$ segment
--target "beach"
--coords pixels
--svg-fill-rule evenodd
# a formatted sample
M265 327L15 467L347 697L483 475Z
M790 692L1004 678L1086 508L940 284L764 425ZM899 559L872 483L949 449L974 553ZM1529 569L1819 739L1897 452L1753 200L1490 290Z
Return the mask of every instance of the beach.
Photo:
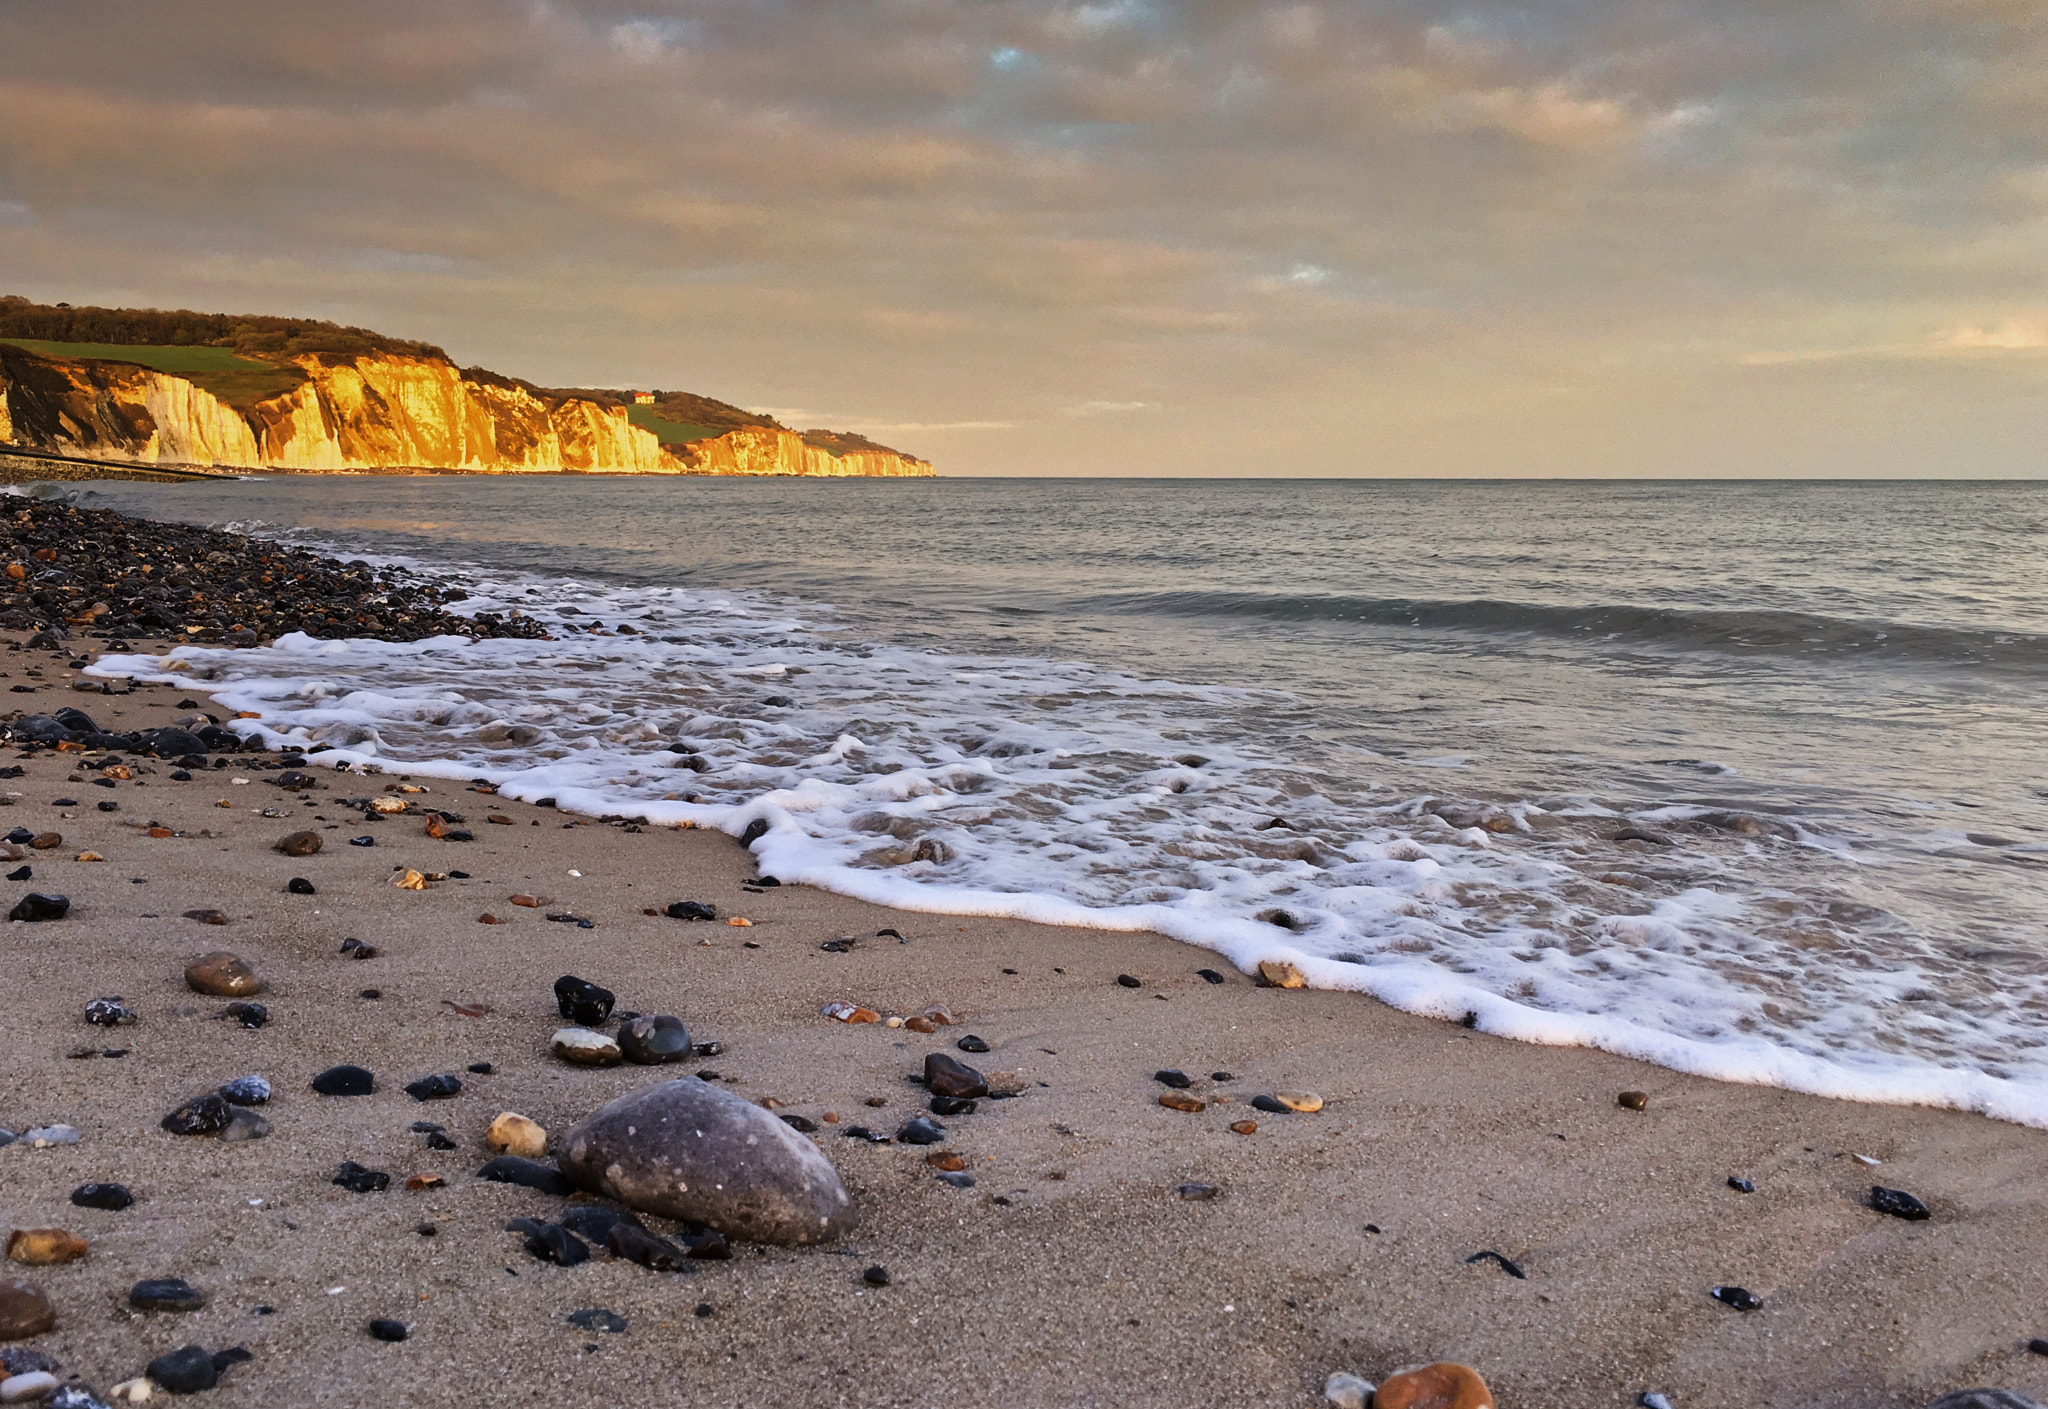
M78 754L20 759L8 821L63 832L62 845L32 854L33 889L71 897L66 919L7 927L5 1127L75 1125L77 1145L0 1149L10 1226L69 1228L91 1244L82 1262L9 1270L46 1290L59 1323L30 1344L103 1393L176 1346L249 1349L209 1393L219 1403L686 1403L1314 1405L1333 1370L1379 1380L1400 1366L1447 1358L1476 1366L1504 1405L1613 1406L1659 1391L1677 1405L1915 1405L1971 1383L2048 1394L2048 1360L2029 1356L2048 1203L2040 1132L1957 1112L1861 1105L1687 1077L1595 1051L1516 1044L1340 993L1260 987L1203 951L1160 937L898 912L795 885L749 892L753 857L721 832L602 824L424 779L408 802L461 813L474 842L430 839L416 811L370 824L337 804L402 782L398 765L366 778L309 767L318 789L294 796L255 752L177 783L158 759L108 790L72 782ZM518 1110L558 1135L618 1093L692 1071L818 1125L814 1137L859 1203L860 1226L842 1242L811 1248L753 1247L667 1275L604 1256L563 1268L529 1257L504 1222L558 1213L563 1200L476 1179L491 1118ZM575 1068L548 1054L563 973L614 989L622 1008L676 1014L721 1053L677 1068ZM966 1059L1018 1094L944 1121L974 1187L941 1183L921 1148L844 1137L855 1121L887 1134L924 1107L909 1074L971 1033L992 1050ZM235 1145L157 1128L178 1103L249 1072L273 1083L269 1138ZM236 952L262 976L269 1023L247 1031L183 982L184 965L214 949ZM190 688L145 685L116 696L65 693L59 658L34 706L83 705L112 730L171 723ZM124 1299L139 1278L185 1276L209 1299L194 1313L133 1312ZM906 1017L939 1003L960 1021L929 1034L820 1016L835 999ZM369 1098L318 1097L311 1076L344 1061L377 1073ZM1912 1191L1933 1217L1908 1223L1868 1208L1873 1183ZM137 1202L112 1213L66 1203L87 1180L127 1183ZM1322 1095L1319 1113L1255 1114L1250 1098L1284 1089ZM345 1159L391 1174L390 1190L356 1195L329 1182ZM116 994L139 1015L133 1027L88 1027L85 1004ZM1162 1108L1160 1069L1186 1071L1203 1111ZM453 1100L415 1102L403 1085L441 1071L464 1081ZM270 848L301 825L322 831L319 854L292 860ZM586 1332L566 1319L586 1307L624 1317L624 1333ZM646 914L680 899L714 904L719 922ZM392 885L401 870L469 873L414 892ZM1762 1298L1745 1314L1709 1296L1733 1283ZM457 1148L433 1152L410 1124L441 1123ZM407 1322L407 1342L372 1340L371 1318ZM430 1171L446 1186L407 1193L403 1180Z

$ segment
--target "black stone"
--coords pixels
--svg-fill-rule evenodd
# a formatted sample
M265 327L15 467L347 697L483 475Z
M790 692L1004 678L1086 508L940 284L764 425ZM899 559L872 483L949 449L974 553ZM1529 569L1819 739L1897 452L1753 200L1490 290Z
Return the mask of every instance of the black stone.
M874 1265L865 1269L862 1275L863 1282L867 1285L875 1287L884 1287L890 1284L890 1276L885 1267L878 1265Z
M2027 1346L2029 1353L2039 1356L2048 1356L2048 1338L2037 1338L2029 1339Z
M900 1142L915 1145L929 1145L943 1143L947 1137L943 1127L927 1118L920 1116L908 1121L897 1130L895 1138Z
M1914 1195L1905 1191L1872 1185L1870 1206L1874 1211L1908 1221L1923 1221L1931 1218L1931 1212L1927 1205Z
M233 1365L251 1362L254 1358L253 1354L244 1347L237 1346L214 1352L212 1358L217 1372L224 1372Z
M330 1182L358 1194L364 1194L383 1191L389 1187L391 1181L389 1173L368 1169L352 1161L344 1161Z
M1747 1312L1761 1308L1763 1304L1762 1299L1746 1289L1738 1286L1726 1285L1714 1287L1711 1292L1713 1298L1739 1311Z
M457 1143L442 1132L436 1131L428 1135L426 1143L427 1148L438 1151L449 1151L458 1148Z
M980 1072L941 1053L931 1053L925 1058L924 1073L926 1089L934 1096L973 1097L986 1096L988 1091L987 1081Z
M1155 1072L1154 1081L1175 1089L1188 1089L1192 1084L1192 1080L1182 1071L1175 1069L1165 1069Z
M107 1210L120 1210L131 1206L135 1201L131 1192L122 1184L94 1182L81 1185L70 1194L70 1201L74 1206Z
M1755 1185L1750 1179L1732 1176L1727 1179L1727 1186L1740 1193L1750 1194L1755 1192Z
M515 1156L501 1155L488 1161L477 1170L477 1177L488 1181L513 1184L534 1189L543 1193L566 1197L574 1188L556 1167L533 1160Z
M554 983L559 1015L585 1027L594 1027L604 1022L611 1013L616 997L611 991L573 976L564 975Z
M1262 1094L1254 1097L1250 1103L1254 1109L1267 1113L1276 1114L1292 1114L1289 1108L1270 1095Z
M1136 977L1126 974L1117 976L1116 983L1121 986L1133 989L1141 987L1141 982Z
M352 846L363 847L372 847L376 844L374 836L363 835L349 839L348 844Z
M33 878L32 866L24 865L7 874L6 879L11 882L24 882Z
M958 1050L971 1054L987 1054L991 1049L990 1045L983 1039L974 1035L968 1035L958 1039L955 1045Z
M317 893L315 888L310 881L302 877L294 877L289 880L285 888L288 893L303 895L313 895Z
M185 1103L166 1116L160 1123L162 1129L177 1135L208 1135L217 1133L226 1127L232 1117L232 1111L228 1102L217 1093L207 1093Z
M10 911L8 918L14 921L34 922L59 920L64 918L68 912L70 901L66 896L31 893L22 898Z
M593 1243L606 1243L612 1227L623 1221L638 1223L633 1215L599 1204L579 1204L569 1205L555 1220L558 1225Z
M965 1189L975 1187L976 1181L973 1176L964 1172L943 1172L936 1176L938 1181L955 1188Z
M1226 981L1224 975L1210 968L1197 969L1198 976L1202 978L1208 983L1214 985L1223 985Z
M560 1225L522 1217L508 1220L505 1230L522 1234L524 1249L537 1259L565 1266L579 1265L589 1259L589 1247L579 1238Z
M368 1327L369 1334L376 1339L387 1342L403 1342L409 1338L409 1328L403 1323L394 1319L378 1318L369 1322Z
M617 1042L624 1059L637 1064L659 1064L676 1061L691 1055L693 1044L689 1031L678 1017L663 1015L637 1015L619 1028Z
M978 1108L978 1102L971 1098L940 1096L933 1096L927 1106L933 1114L943 1116L973 1114Z
M892 1137L872 1130L864 1125L855 1124L844 1127L841 1133L844 1138L860 1139L874 1144L882 1144L891 1143Z
M1226 1071L1215 1071L1210 1074L1210 1080L1219 1083L1228 1083L1236 1079L1233 1073Z
M357 1066L345 1064L324 1070L313 1078L311 1085L314 1092L325 1095L350 1097L371 1095L374 1088L374 1078L372 1072Z
M1468 1266L1482 1261L1490 1261L1496 1264L1506 1273L1517 1280L1527 1280L1527 1273L1516 1263L1494 1250L1483 1250L1465 1259Z
M783 1113L778 1117L791 1127L801 1133L808 1134L815 1133L819 1127L815 1122L801 1115L792 1113Z
M92 1025L108 1027L127 1025L135 1023L137 1015L123 1004L119 998L99 998L87 1004L84 1014L86 1021Z
M758 818L749 823L740 836L741 846L751 849L754 843L766 835L771 828L766 819Z
M210 1389L218 1382L218 1372L211 1355L200 1346L188 1345L179 1349L157 1357L149 1362L146 1370L147 1376L165 1390L178 1394L188 1394Z
M182 1278L145 1279L134 1284L129 1295L130 1304L141 1310L186 1312L200 1310L206 1303L206 1297Z
M622 1219L612 1225L606 1236L606 1245L614 1255L655 1271L677 1271L686 1269L687 1254L672 1243L640 1226Z
M33 841L36 833L26 827L18 827L11 830L6 836L5 840L18 845L25 845Z
M435 1122L424 1120L416 1120L410 1124L409 1129L412 1133L426 1134L439 1133L445 1130L443 1126Z
M484 1075L490 1075L494 1073L494 1065L489 1062L476 1062L469 1065L466 1070L473 1074Z
M695 921L711 921L717 919L715 906L706 903L691 901L678 901L667 906L665 913L671 919Z
M118 802L111 800L103 800L97 803L97 810L110 813L120 810Z
M462 1081L452 1074L436 1074L420 1078L407 1084L404 1089L414 1100L421 1102L454 1098L462 1089Z
M245 1028L253 1030L262 1028L268 1021L267 1009L263 1004L252 1002L235 1002L226 1006L218 1016L225 1018L234 1018Z
M627 1319L607 1309L597 1308L584 1308L571 1313L567 1317L568 1321L586 1331L600 1331L613 1334L621 1334L627 1331L628 1324Z

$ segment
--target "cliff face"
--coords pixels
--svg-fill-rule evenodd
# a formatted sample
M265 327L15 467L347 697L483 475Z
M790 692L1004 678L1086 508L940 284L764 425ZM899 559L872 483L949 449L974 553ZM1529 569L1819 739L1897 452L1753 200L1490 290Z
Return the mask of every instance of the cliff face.
M292 358L307 379L287 393L256 403L245 415L184 378L120 362L45 357L0 343L0 441L97 458L307 472L419 469L499 473L627 473L741 475L931 476L929 463L893 452L861 450L836 455L783 430L750 426L673 450L662 447L651 432L630 424L623 407L580 396L553 395L486 373L461 371L442 359L391 355Z

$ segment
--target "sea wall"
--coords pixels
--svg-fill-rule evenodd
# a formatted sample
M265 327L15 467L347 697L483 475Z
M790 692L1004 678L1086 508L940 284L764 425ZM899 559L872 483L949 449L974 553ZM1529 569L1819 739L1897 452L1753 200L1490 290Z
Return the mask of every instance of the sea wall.
M465 372L444 361L390 356L296 360L307 378L291 391L242 412L183 378L124 363L42 357L0 344L0 442L103 459L313 473L417 469L481 473L565 473L850 476L930 476L929 463L891 452L856 450L837 455L784 430L749 427L672 451L628 420L625 408L582 397L549 395L489 373Z

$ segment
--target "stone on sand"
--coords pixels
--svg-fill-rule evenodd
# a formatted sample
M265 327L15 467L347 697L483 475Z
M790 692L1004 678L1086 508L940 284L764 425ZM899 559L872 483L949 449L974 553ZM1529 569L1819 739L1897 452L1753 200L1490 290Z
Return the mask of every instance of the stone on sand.
M0 1282L0 1341L26 1339L49 1331L56 1323L55 1310L48 1298L39 1288L22 1281Z
M85 1239L66 1230L51 1228L37 1229L16 1229L11 1232L5 1249L8 1259L27 1265L55 1265L73 1262L86 1256L89 1247Z
M563 1173L578 1186L661 1216L706 1223L731 1237L784 1244L827 1241L851 1230L858 1218L853 1200L818 1148L771 1113L707 1081L686 1079L647 1086L611 1101L563 1138L560 1161Z
M545 1129L527 1116L506 1110L492 1121L485 1134L485 1144L493 1153L538 1160L547 1152L547 1135Z
M1450 1362L1439 1362L1395 1374L1379 1387L1372 1402L1376 1409L1495 1409L1495 1401L1482 1378L1470 1367Z
M188 986L200 993L225 997L248 997L260 991L263 986L251 967L237 955L223 951L216 951L202 956L187 966L185 976Z

